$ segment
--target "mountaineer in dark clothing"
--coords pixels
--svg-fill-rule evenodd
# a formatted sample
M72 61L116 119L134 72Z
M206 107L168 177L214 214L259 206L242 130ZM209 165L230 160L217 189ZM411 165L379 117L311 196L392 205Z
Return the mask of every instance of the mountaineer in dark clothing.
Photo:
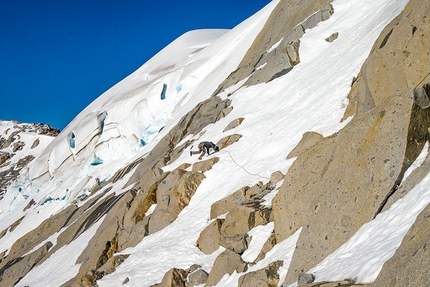
M200 142L198 146L199 150L200 151L190 151L190 156L192 156L194 154L200 154L199 159L201 160L206 153L207 151L208 157L210 153L209 151L211 148L215 151L213 152L217 152L219 151L219 147L217 146L212 142L204 141L205 142Z

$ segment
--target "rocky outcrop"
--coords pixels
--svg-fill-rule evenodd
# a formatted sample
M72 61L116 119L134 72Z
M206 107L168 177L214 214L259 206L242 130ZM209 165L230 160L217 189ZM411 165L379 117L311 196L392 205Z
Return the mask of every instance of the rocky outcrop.
M242 259L240 255L234 252L227 249L218 256L215 261L212 268L211 272L210 272L205 286L212 286L216 285L225 274L231 274L235 271L239 273L245 271L248 265Z
M205 177L201 172L189 172L182 170L175 170L168 175L158 187L156 194L156 199L157 205L153 213L150 217L148 227L148 234L154 233L162 229L175 220L182 209L187 206L191 198L202 181Z
M372 285L374 287L393 286L391 287L409 286L413 287L424 286L430 286L430 278L425 275L429 274L430 268L430 259L428 246L430 246L430 231L428 227L430 222L430 206L427 206L417 218L415 222L403 240L401 245L397 250L393 257L385 263L377 279Z
M46 146L46 139L44 142L44 146L40 145L40 138L45 137L52 138L58 135L59 130L48 125L39 123L35 124L24 124L14 121L0 121L0 200L2 199L7 188L12 182L18 178L21 173L21 170L27 166ZM30 145L29 147L34 154L29 154L22 151L26 145Z
M22 277L35 266L43 262L59 249L72 241L106 215L98 231L98 235L91 240L77 261L81 266L76 277L66 282L64 286L79 284L86 286L93 286L96 281L115 269L125 258L121 257L116 257L116 253L128 247L135 246L143 238L163 228L175 220L183 208L187 206L198 186L205 177L201 171L205 171L217 163L216 158L212 158L204 167L196 167L197 171L189 171L178 169L164 173L159 167L166 165L173 158L180 154L190 143L174 148L187 134L198 134L205 125L218 121L232 110L229 100L222 100L217 97L213 97L200 103L191 111L170 131L148 155L133 162L118 171L107 181L101 184L96 182L92 193L99 192L97 197L89 199L83 198L85 203L79 207L73 205L61 212L50 218L18 240L12 247L8 255L3 257L0 261L0 268L7 268L10 281ZM37 259L24 273L17 262L24 260L25 254L53 234L61 230L56 245L40 256L31 256ZM127 191L118 195L112 194L109 184L114 183L125 177L129 172L133 172L126 185ZM156 204L155 208L151 214L146 214L151 206ZM7 229L0 233L5 234Z
M223 131L224 132L226 132L227 131L235 128L242 124L242 123L244 119L245 118L240 118L236 119L229 123Z
M266 82L273 80L287 73L296 65L300 62L299 47L300 43L299 39L302 37L306 30L315 26L320 22L328 19L334 12L331 4L332 0L304 1L292 1L282 0L276 7L238 67L218 88L214 94L218 93L248 77L249 77L243 85L248 86Z
M223 219L216 219L207 226L201 233L197 241L197 246L202 252L206 254L210 254L214 252L219 249L220 246L221 234L220 230L222 225L224 221Z
M283 286L297 281L300 286L364 286L347 279L337 282L320 282L307 272L348 240L358 229L407 193L427 174L430 167L430 157L403 182L405 171L417 157L429 139L430 117L429 41L425 41L430 31L429 4L411 0L405 10L381 34L359 74L352 84L348 105L343 120L349 120L339 132L325 137L313 131L305 132L296 147L287 155L287 159L297 158L285 174L279 171L273 173L267 181L226 191L229 195L213 203L208 213L209 219L196 238L196 251L216 258L209 271L194 265L188 269L174 268L165 273L161 282L155 286L215 286L226 274L243 273L237 276L237 286L280 286L286 267L284 261L264 262L272 248L302 229ZM163 171L166 164L170 167L204 135L205 128L232 112L231 100L213 96L197 105L188 113L146 154L118 170L105 182L97 180L89 194L43 222L16 241L8 251L0 255L0 281L2 286L13 286L35 266L41 264L56 252L73 241L90 228L97 226L97 232L75 262L81 267L75 276L62 286L97 286L98 280L111 273L128 258L126 250L174 222L189 203L200 185L227 153L191 163L183 163L178 167ZM271 81L290 71L300 61L299 40L305 30L328 18L334 12L329 0L281 1L238 68L219 87L217 93L245 79L244 86ZM428 262L427 248L429 235L427 229L430 212L428 206L420 215L394 256L384 266L374 286L427 286ZM8 136L0 138L0 167L5 167L23 147L18 134L9 129ZM268 238L259 251L259 255L249 263L242 256L253 242L252 229L273 222L274 230L266 230ZM235 118L219 129L229 133L216 142L221 150L241 140L241 126L245 118ZM33 159L28 155L16 162L13 168L0 175L0 187L6 186L15 171L25 167ZM28 219L25 215L0 232L0 239ZM56 133L43 125L33 127L34 131L46 134ZM42 141L31 140L31 150L40 148ZM266 266L248 273L250 267L263 262ZM37 203L31 200L23 210L31 210ZM326 41L334 42L339 34L333 33ZM48 240L54 234L58 234L55 245ZM272 205L268 202L277 193ZM131 280L126 277L123 286ZM113 185L124 184L120 189Z
M402 13L387 26L375 44L352 87L350 95L351 100L346 115L355 114L354 118L338 133L321 140L300 154L289 170L280 191L273 201L273 209L276 239L283 240L302 227L300 235L285 282L286 285L297 280L299 273L310 269L348 240L362 225L375 217L384 207L387 202L396 192L405 171L419 154L428 138L430 123L429 111L416 103L411 95L411 89L418 88L427 83L429 60L429 42L422 39L430 32L427 18L429 3L423 6L416 1L411 1Z
M21 280L23 274L25 274L30 271L32 267L38 263L48 252L51 247L54 245L49 241L33 252L29 254L24 256L8 262L9 264L4 265L0 270L0 281L2 282L2 286L13 286ZM8 268L13 264L14 268Z
M283 266L283 261L277 261L270 264L265 268L257 271L247 273L247 274L243 275L239 278L238 287L258 287L256 286L263 287L274 287L278 286L279 280L279 276L278 271L279 267Z
M303 134L302 138L295 148L288 154L287 159L293 158L298 156L307 150L318 142L324 138L321 134L314 132L305 132L307 133Z
M179 287L184 287L186 286L185 282L188 274L185 270L173 268L173 269L169 270L164 276L162 282L159 284L153 285L153 287L168 287L172 286Z

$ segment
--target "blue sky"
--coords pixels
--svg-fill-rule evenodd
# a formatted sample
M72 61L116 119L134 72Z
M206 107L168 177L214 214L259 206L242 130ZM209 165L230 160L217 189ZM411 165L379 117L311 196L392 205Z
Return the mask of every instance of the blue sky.
M258 11L271 1L267 0L206 0L202 1L190 0L175 1L169 0L140 1L136 0L50 0L0 0L0 91L1 103L0 120L15 120L25 123L45 123L62 130L76 115L101 94L137 69L158 52L179 36L190 30L206 28L232 28Z

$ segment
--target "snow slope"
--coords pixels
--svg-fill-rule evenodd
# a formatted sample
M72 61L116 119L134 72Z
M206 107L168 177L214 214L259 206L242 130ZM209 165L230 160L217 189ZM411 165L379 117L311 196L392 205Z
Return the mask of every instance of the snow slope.
M206 256L194 245L200 233L209 223L209 212L212 204L243 186L266 180L276 171L287 172L294 159L286 161L285 157L295 146L305 131L317 131L325 136L335 133L347 123L341 121L352 78L356 76L380 32L407 4L407 0L374 0L370 1L334 0L333 5L335 12L330 19L305 32L300 45L301 62L291 72L268 83L239 89L240 83L219 95L232 100L233 111L215 124L207 126L201 139L215 142L233 132L243 135L242 139L217 155L221 159L206 175L190 203L173 223L156 233L144 238L140 244L121 253L132 254L116 271L98 281L99 286L119 286L128 278L128 286L149 286L160 282L165 272L172 268L187 268L196 262L209 272L213 261L222 250ZM237 66L279 1L275 0L232 30L200 30L189 32L173 42L135 72L102 95L80 113L32 164L30 171L8 190L8 196L0 202L1 214L0 231L26 213L30 213L15 231L0 239L0 252L8 250L15 240L33 227L78 198L82 198L95 180L106 180L119 168L148 152L181 118L198 103L208 98L216 88ZM364 226L343 246L312 270L322 281L357 277L360 283L372 282L378 274L384 262L390 258L420 211L430 202L427 176L413 191L386 211ZM46 286L40 278L55 277L58 285L73 277L78 267L74 262L79 248L77 243L75 248L65 248L58 255L33 269L17 286ZM281 276L285 276L300 231L279 244L263 260L246 272L260 268L275 260L284 260ZM273 229L273 223L251 231L256 239L242 257L251 261ZM187 152L164 170L172 170L184 163L197 160ZM235 286L240 274L225 276L217 286ZM222 132L227 124L238 117L244 117L244 122L232 131ZM94 231L94 227L79 237L82 250ZM21 207L33 198L39 205L24 212ZM128 178L124 178L110 191L119 194ZM69 267L69 271L59 274L55 266L59 261ZM338 39L331 44L324 40L335 32L339 33ZM267 198L267 205L279 188L280 183ZM185 139L199 139L198 134Z

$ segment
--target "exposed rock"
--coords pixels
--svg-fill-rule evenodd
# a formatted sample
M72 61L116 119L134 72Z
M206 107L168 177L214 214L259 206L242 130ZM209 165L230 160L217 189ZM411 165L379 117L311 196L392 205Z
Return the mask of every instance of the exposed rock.
M271 263L265 268L252 272L242 275L239 279L238 283L238 287L274 287L278 286L279 278L278 271L279 267L283 266L283 261L277 261Z
M259 254L254 262L255 263L256 263L265 258L265 256L276 244L276 238L273 232L268 239L266 241L261 249Z
M260 212L259 216L267 218L267 214L262 214L268 212L263 208L261 208L260 203L263 202L262 198L273 190L274 186L271 182L264 185L260 182L252 187L247 186L243 187L226 197L212 204L211 209L211 213L210 218L213 219L227 213L237 206L244 206L253 207L255 211Z
M0 263L0 268L3 268L5 264L10 264L9 262L13 261L22 256L44 241L48 239L48 237L57 232L65 225L69 216L73 213L76 208L75 206L70 206L61 212L42 222L38 227L33 230L29 231L27 234L15 241L10 250L9 251L9 255L5 258L8 260L2 260ZM12 227L20 224L23 219L22 217L20 220L15 223ZM14 269L16 266L10 266L9 269Z
M192 265L187 269L185 270L189 273L192 273L196 271L197 271L197 270L202 268L202 266L198 264L194 264Z
M222 219L216 219L208 225L200 234L199 238L197 241L197 246L202 252L206 254L210 254L219 249L220 245L220 231L222 224L225 221Z
M219 216L227 213L231 210L237 206L241 205L245 200L245 192L251 188L247 186L245 186L228 196L216 202L211 206L210 219L213 219L219 217Z
M178 169L184 169L184 170L189 168L189 167L192 165L188 163L185 163L181 164L179 167L178 165Z
M430 43L423 38L429 33L430 25L418 25L428 13L429 2L423 6L417 1L411 1L402 13L385 28L372 50L351 90L350 98L355 104L355 117L337 134L322 140L300 155L289 169L283 184L273 202L273 210L277 242L283 240L302 228L284 285L296 280L299 273L310 269L343 244L365 223L373 219L384 207L387 202L396 192L405 171L416 158L427 140L430 123L428 109L423 109L415 103L410 92L410 87L421 86L423 78L427 77L430 60L426 51L430 50ZM410 33L412 24L420 29L420 33Z
M242 260L241 256L227 249L218 256L215 261L209 274L207 281L205 285L207 287L216 285L222 277L226 274L231 274L235 271L239 273L245 271L247 267L246 263Z
M216 122L227 115L232 109L230 99L223 100L219 97L213 96L208 99L200 103L183 117L181 119L175 127L170 130L168 134L161 139L158 143L140 163L143 167L143 169L150 168L163 167L177 157L180 151L185 149L188 143L184 144L177 148L175 148L188 134L197 134L202 131L203 128L212 123Z
M39 139L36 139L33 143L31 147L31 149L33 149L38 146L40 142Z
M182 170L174 170L162 181L157 190L157 206L152 215L149 224L149 235L163 228L175 220L182 209L187 206L191 198L202 181L205 177L201 172L189 172Z
M12 224L11 225L8 230L10 232L12 232L16 227L20 225L22 221L25 217L26 216L22 216L21 218L16 221Z
M277 172L272 173L270 177L270 183L273 185L275 185L284 179L285 175L280 171L275 171Z
M260 225L264 225L268 223L270 219L270 211L264 213L264 210L260 210L253 207L241 206L237 206L230 211L226 216L225 220L222 225L220 231L221 235L221 239L220 244L224 247L229 249L239 254L243 253L247 249L249 241L247 233L256 226Z
M430 279L428 275L430 271L430 251L428 247L430 244L430 230L428 227L430 223L430 205L428 205L419 215L414 223L404 238L400 246L395 253L384 265L378 277L372 285L374 287L383 287L388 286L393 287L408 286L412 287L425 286L430 286Z
M352 280L346 279L341 281L321 282L316 282L302 285L300 286L307 287L369 287L372 285L370 284L356 284L354 280Z
M327 38L325 40L330 43L337 39L339 34L340 33L336 32L334 33Z
M219 161L219 157L212 157L212 158L202 161L195 162L192 167L192 171L195 172L201 172L203 173L211 169L212 169L213 165L217 163Z
M429 173L430 167L430 153L428 153L427 156L423 162L419 167L415 168L407 178L403 180L401 184L395 192L389 197L381 210L382 213L387 210L398 200L402 198L411 190Z
M238 140L243 136L238 134L234 134L223 138L216 143L217 146L219 146L220 150L238 141Z
M29 125L28 128L30 131L38 134L50 136L55 137L60 133L60 130L52 127L47 124L39 123L34 123L36 124Z
M242 118L238 118L229 123L223 131L224 132L225 132L232 129L237 127L238 126L243 122L244 118L240 117Z
M133 170L134 172L126 186L133 185L130 190L117 196L111 194L106 196L111 187L106 189L80 207L72 206L47 220L34 230L17 240L6 259L1 260L0 269L8 264L10 272L15 272L19 265L14 264L20 257L41 242L62 228L65 228L58 237L56 245L40 260L39 264L63 246L68 244L105 215L107 215L100 227L97 236L91 239L88 245L77 260L82 265L76 277L69 280L65 285L86 284L93 284L104 275L104 271L97 271L104 265L120 250L136 244L145 236L160 229L175 219L179 212L188 204L198 185L205 176L201 173L197 173L182 171L175 171L171 173L164 173L158 167L165 165L174 153L174 146L186 136L191 133L198 133L207 125L215 122L231 111L230 100L222 100L218 97L212 97L199 104L191 112L184 116L178 125L169 132L146 157L138 159L117 172L110 180L101 185L95 184L94 192L101 189L108 183L115 183ZM1 138L2 147L8 146L17 140L14 134L10 134L7 139ZM150 217L144 215L148 209L155 201L158 207ZM8 172L2 179L16 177L15 171L12 167ZM43 131L46 126L39 126ZM20 274L25 277L25 272ZM138 199L135 203L136 194Z
M31 270L35 265L39 263L41 259L45 257L49 250L53 246L52 242L48 241L43 245L39 248L33 252L22 257L17 257L1 267L0 270L0 281L2 286L13 286L18 283L22 276Z
M164 276L161 283L156 285L158 287L185 287L186 285L186 279L188 274L185 270L173 268L167 272Z
M315 26L320 22L328 19L334 11L330 4L332 0L324 0L312 1L308 0L299 2L285 1L281 1L275 8L261 31L246 54L236 70L230 74L228 78L222 83L218 87L214 94L217 94L247 78L243 86L248 86L270 81L282 75L287 73L296 65L301 61L298 53L299 47L299 40L307 30Z
M227 214L224 222L221 227L221 245L241 255L247 248L247 234L255 225L255 209L243 206L236 207Z
M116 270L116 266L117 267L123 263L129 256L130 255L116 255L109 258L104 265L101 266L98 271L103 273L104 275L112 273Z
M315 278L316 277L312 274L306 273L300 273L298 277L298 286L301 286L314 282Z
M207 281L209 274L205 271L203 269L199 269L193 272L188 275L187 280L188 284L187 287L192 287L205 284Z
M175 148L170 154L170 158L169 163L176 161L182 154L186 148L187 148L194 142L192 141L186 141L181 145Z
M0 165L1 165L5 162L10 158L10 154L8 153L0 152Z
M415 88L414 87L413 94L415 103L422 108L425 108L430 107L430 98L429 100L430 94L430 82L421 87Z
M28 165L28 163L32 161L35 157L32 155L28 155L24 157L20 159L18 159L20 160L16 163L15 168L20 170L26 166Z
M118 232L121 227L120 223L125 214L129 212L129 207L135 195L133 192L127 192L117 196L113 195L97 203L83 214L64 231L57 237L57 244L53 249L57 249L69 243L95 223L103 218L103 222L99 226L97 235L90 239L87 245L79 256L76 262L80 265L80 269L74 278L63 284L65 286L73 286L76 284L95 284L96 281L104 276L104 272L99 269L108 262L110 258L114 257L116 252L120 251L118 243ZM120 262L124 259L123 257Z
M321 134L314 132L307 132L302 135L302 137L300 141L292 151L288 154L287 159L293 158L298 156L324 138Z
M344 119L353 114L362 114L377 106L381 105L389 97L402 94L409 97L413 98L411 91L416 88L418 89L428 82L428 71L429 57L427 54L430 44L425 40L429 32L429 26L427 22L428 12L428 3L424 3L414 0L409 2L401 14L396 17L381 33L380 37L376 41L368 58L362 68L357 78L353 85L349 97L349 104L345 113ZM414 26L416 31L412 31Z

